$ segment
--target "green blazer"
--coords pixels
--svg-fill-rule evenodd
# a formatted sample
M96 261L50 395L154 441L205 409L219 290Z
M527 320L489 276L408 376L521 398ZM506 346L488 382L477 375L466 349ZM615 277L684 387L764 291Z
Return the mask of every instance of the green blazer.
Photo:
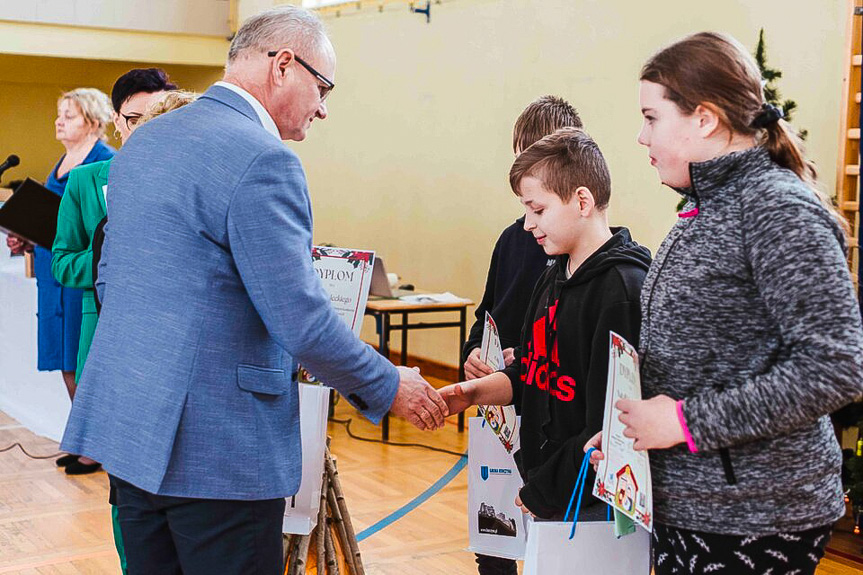
M107 214L104 189L107 185L111 159L81 166L71 170L60 205L58 215L57 231L52 250L52 273L58 282L67 287L83 289L82 310L82 326L79 346L76 382L80 375L96 329L97 317L95 304L92 266L92 238L96 227Z

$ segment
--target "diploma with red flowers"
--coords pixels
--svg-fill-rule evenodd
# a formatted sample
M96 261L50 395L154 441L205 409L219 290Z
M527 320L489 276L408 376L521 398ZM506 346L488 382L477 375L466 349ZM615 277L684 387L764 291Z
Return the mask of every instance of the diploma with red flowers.
M314 268L317 273L335 311L359 338L370 288L375 255L373 251L349 249L325 246L313 246L311 254ZM315 383L315 378L307 371L300 366L298 377L300 382Z
M634 451L634 440L623 436L624 426L618 419L620 411L614 406L619 399L631 399L638 400L642 399L639 369L639 360L637 350L620 335L610 331L610 345L608 379L603 425L602 450L604 457L599 464L593 494L649 531L652 531L652 487L648 455L647 451Z

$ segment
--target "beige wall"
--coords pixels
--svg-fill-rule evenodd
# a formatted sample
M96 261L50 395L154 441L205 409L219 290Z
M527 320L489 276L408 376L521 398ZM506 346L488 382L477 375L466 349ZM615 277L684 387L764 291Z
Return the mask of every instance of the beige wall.
M221 37L159 32L146 32L75 26L71 21L65 25L6 21L0 20L0 54L73 58L92 60L150 62L165 64L177 64L199 66L223 66L228 46L227 38ZM146 10L146 6L142 4L140 8Z
M331 116L326 122L316 122L306 142L293 144L307 167L316 216L315 241L376 250L404 280L434 291L448 290L478 301L481 296L491 249L500 231L522 213L508 186L512 123L526 104L545 92L562 95L575 104L608 158L614 182L611 223L629 226L637 239L654 250L674 220L675 193L661 187L635 137L640 125L636 80L641 63L659 46L689 32L711 29L729 32L754 49L759 27L766 27L770 63L785 71L780 88L799 103L796 124L809 130L809 145L830 190L834 187L847 0L792 2L776 0L654 0L650 2L586 0L449 0L432 6L432 24L391 2L381 14L366 2L361 11L350 5L342 18L325 17L339 56L337 88L328 102ZM0 156L17 152L23 162L3 180L29 175L43 179L63 150L52 137L56 98L65 89L88 85L109 91L114 79L141 60L161 63L183 87L201 90L219 77L227 43L221 39L0 23ZM451 331L412 333L411 352L455 364L455 334ZM238 13L243 17L275 3L270 0L239 0ZM370 321L363 333L373 338Z
M826 186L833 190L844 46L846 0L794 2L775 0L655 0L648 2L585 0L455 0L432 6L432 24L400 7L362 10L352 16L326 19L338 54L337 87L329 101L330 119L315 124L306 142L293 144L307 167L315 211L315 241L376 250L403 279L432 290L447 290L478 301L482 294L490 253L500 230L521 214L518 202L508 189L507 174L512 160L510 128L523 106L545 92L564 96L577 106L589 131L600 144L610 165L614 185L611 222L629 226L638 240L654 250L675 219L676 194L661 187L643 149L634 142L641 123L637 100L637 75L644 60L661 45L687 33L709 29L729 32L754 49L759 27L766 27L770 63L783 70L782 91L799 102L796 124L809 130L811 154L821 167ZM453 330L412 335L411 352L451 363L457 359ZM366 337L374 335L366 324Z
M29 0L0 2L0 20L44 24L55 24L80 27L93 27L181 34L210 35L223 38L229 35L230 0L150 0L146 2L123 0Z
M78 87L87 86L99 88L109 94L112 86L117 77L134 67L148 67L154 64L127 62L110 62L63 58L34 57L11 55L0 55L0 115L3 125L0 135L0 161L13 152L21 157L21 165L5 173L2 179L4 183L12 179L22 179L27 176L43 181L65 150L54 137L57 98L65 91ZM194 90L202 90L221 77L223 70L215 67L162 65L176 83L182 87ZM111 125L109 133L114 133ZM116 146L118 142L110 140Z

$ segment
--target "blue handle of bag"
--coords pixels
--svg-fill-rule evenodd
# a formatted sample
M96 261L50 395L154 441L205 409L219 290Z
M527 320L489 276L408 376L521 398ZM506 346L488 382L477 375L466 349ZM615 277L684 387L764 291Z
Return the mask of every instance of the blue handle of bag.
M573 517L573 525L570 534L569 539L573 539L574 535L585 487L588 467L590 463L590 456L596 449L591 447L586 453L583 459L580 469L568 506L563 519L564 523L566 522L576 498L576 493L578 493L578 498L576 504L575 513Z

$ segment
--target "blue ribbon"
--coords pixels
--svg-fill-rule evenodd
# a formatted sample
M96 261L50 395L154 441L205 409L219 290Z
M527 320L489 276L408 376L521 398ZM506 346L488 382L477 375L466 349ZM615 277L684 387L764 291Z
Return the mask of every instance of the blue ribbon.
M570 541L574 536L585 486L588 473L588 467L590 463L590 456L597 448L590 448L586 453L582 461L580 469L563 521L566 522L576 497L576 493L578 493L578 498L576 504L575 513L573 517L573 523L569 537ZM608 515L610 521L611 508L609 506Z

